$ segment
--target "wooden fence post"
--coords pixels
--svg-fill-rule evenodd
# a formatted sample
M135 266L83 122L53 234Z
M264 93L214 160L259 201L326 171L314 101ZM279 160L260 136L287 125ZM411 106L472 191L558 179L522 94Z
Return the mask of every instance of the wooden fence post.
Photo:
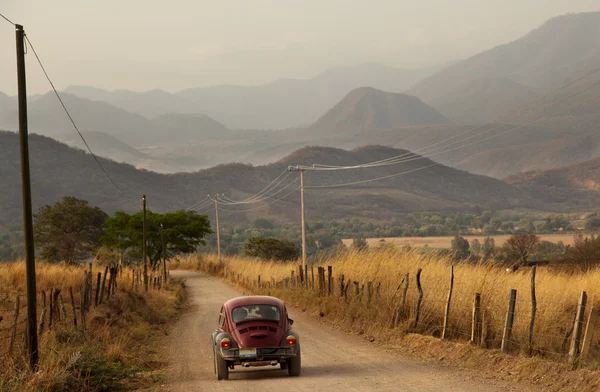
M295 270L291 270L291 274L290 277L293 288L294 287L296 286Z
M304 276L305 282L304 287L308 289L309 288L308 269L308 265L305 265L304 268Z
M569 353L569 359L570 363L576 363L579 359L580 353L580 349L581 337L583 328L583 324L585 313L585 309L587 302L587 294L584 290L581 294L578 304L578 308L572 337L571 346Z
M62 294L59 294L58 300L59 298L59 305L63 315L63 318L66 322L67 320L67 312L65 307L63 298Z
M69 293L72 307L73 315L73 319L74 325L76 328L77 324L77 316L74 298L72 287L69 287Z
M488 325L489 321L488 320L488 316L486 315L486 311L484 310L482 314L482 327L481 336L480 347L485 348L487 348Z
M471 344L477 344L480 340L480 304L481 302L480 293L476 293L474 299L472 319L472 323Z
M348 298L348 293L347 295L348 289L350 286L350 280L347 284L346 282L343 292L343 296L344 300L347 300Z
M97 306L98 306L99 296L99 291L101 283L101 277L102 273L100 272L98 272L97 277L97 281L95 297L94 305Z
M398 325L404 315L406 302L407 294L409 286L409 273L406 273L405 277L404 278L404 286L402 295L396 318L396 323L394 324Z
M42 295L42 301L43 307L38 328L38 335L41 336L44 330L45 324L45 320L47 311L46 302L46 294L44 290L43 289L41 293Z
M590 346L592 342L598 322L599 308L592 306L589 314L585 332L582 347L581 354L581 358L585 359L589 356L589 352Z
M259 289L262 287L261 284L261 276L259 273L257 280L257 285Z
M423 297L423 291L421 285L420 278L422 270L423 269L419 268L416 275L416 279L417 287L419 292L419 296L417 302L415 314L415 319L414 326L415 330L417 328L420 314L420 309Z
M451 266L450 283L444 317L443 328L441 338L442 340L446 339L446 335L448 327L449 319L450 308L452 296L454 280L454 265Z
M80 305L81 323L83 328L85 329L86 323L86 319L85 298L85 290L84 286L80 286Z
M357 298L360 294L359 287L359 283L358 281L354 281L353 283L355 287L355 295Z
M102 285L100 295L99 304L102 304L103 302L106 281L109 267L107 266L106 265L102 283ZM138 277L138 286L139 284L139 275ZM137 291L137 286L136 289Z
M314 268L315 267L311 266L311 287L314 291L315 285L315 281Z
M49 290L49 316L48 329L50 330L52 327L54 315L53 293L53 288L52 288L50 289Z
M54 288L52 293L53 299L53 303L55 308L54 312L57 316L57 319L60 323L61 319L61 313L60 308L59 297L61 290L62 289Z
M531 318L529 327L528 348L530 357L533 355L533 341L534 325L536 316L537 306L536 293L535 286L536 270L536 266L533 266L531 273L531 305L532 303Z
M328 291L328 296L332 295L333 291L333 281L332 270L332 266L328 266L327 268L328 274L327 273Z
M9 346L9 352L12 352L15 338L16 336L16 331L17 327L20 308L20 297L18 294L16 297L15 304L15 308L14 319L11 334Z
M344 296L344 282L345 278L344 274L341 274L340 277L340 297L343 298Z
M517 290L515 289L510 289L509 300L506 318L501 347L501 352L505 354L509 354L510 345L510 341L512 334L512 329L514 321L515 306L516 302Z
M319 296L323 296L324 294L325 287L324 286L324 267L318 267L318 286Z
M372 299L372 292L373 286L371 281L367 282L367 304L370 304Z
M301 287L303 288L305 287L305 283L304 270L301 264L298 266L298 270L299 274L298 274L300 282Z

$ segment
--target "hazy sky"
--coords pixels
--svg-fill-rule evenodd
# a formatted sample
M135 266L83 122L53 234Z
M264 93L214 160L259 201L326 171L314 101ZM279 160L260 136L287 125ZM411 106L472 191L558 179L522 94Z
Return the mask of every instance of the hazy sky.
M219 84L258 84L280 78L309 78L330 67L370 62L377 62L392 66L414 68L448 62L515 39L541 24L550 17L566 13L600 10L598 0L248 0L102 0L0 0L0 11L15 22L23 25L59 89L76 84L111 89L147 90L157 88L174 91L186 88ZM0 91L16 94L14 28L0 19ZM49 89L32 56L27 57L29 93L43 93Z

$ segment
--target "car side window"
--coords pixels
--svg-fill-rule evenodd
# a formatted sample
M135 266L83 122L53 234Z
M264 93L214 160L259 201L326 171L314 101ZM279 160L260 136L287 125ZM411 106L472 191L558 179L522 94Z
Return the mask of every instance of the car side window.
M219 327L223 327L225 322L224 308L222 306L219 315L218 325Z

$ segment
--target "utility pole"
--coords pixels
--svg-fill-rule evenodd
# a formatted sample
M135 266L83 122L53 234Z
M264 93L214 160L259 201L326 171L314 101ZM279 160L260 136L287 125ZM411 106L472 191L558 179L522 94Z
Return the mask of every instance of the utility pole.
M306 233L305 214L304 191L304 169L302 168L289 166L288 169L290 171L300 171L300 179L301 201L301 224L302 246L302 271L306 271L307 260L306 249ZM307 286L308 284L308 280L306 276L304 278L304 285Z
M31 369L36 369L39 358L37 332L37 319L35 259L33 229L29 153L28 138L28 120L27 109L26 76L24 41L25 37L23 26L16 24L16 41L17 63L19 121L20 148L21 162L24 233L26 256L27 305L27 347Z
M163 275L164 283L166 286L167 279L166 260L166 253L164 237L164 228L162 222L160 225L162 248L161 246L162 251L163 267Z
M142 250L144 267L143 271L144 277L144 287L146 294L148 291L148 270L146 252L146 195L143 195L142 199L143 205L143 229Z
M215 202L216 226L217 236L218 259L219 264L221 261L221 251L220 236L219 217L218 200L218 196L217 194L214 200Z

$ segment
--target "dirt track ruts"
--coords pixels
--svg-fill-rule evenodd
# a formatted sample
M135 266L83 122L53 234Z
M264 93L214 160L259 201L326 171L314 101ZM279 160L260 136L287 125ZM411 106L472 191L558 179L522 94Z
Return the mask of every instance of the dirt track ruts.
M169 363L167 384L160 389L166 391L329 391L337 389L347 391L456 391L479 392L514 391L536 391L529 387L475 377L473 372L442 367L434 364L421 362L390 352L359 337L347 335L293 308L289 309L290 317L295 320L294 328L299 332L302 349L302 375L294 379L278 368L265 368L237 369L230 372L230 381L217 381L213 373L213 364L210 334L215 329L220 306L228 299L242 294L216 278L193 272L175 271L171 276L184 278L191 302L191 309L177 322L172 331L166 353Z

